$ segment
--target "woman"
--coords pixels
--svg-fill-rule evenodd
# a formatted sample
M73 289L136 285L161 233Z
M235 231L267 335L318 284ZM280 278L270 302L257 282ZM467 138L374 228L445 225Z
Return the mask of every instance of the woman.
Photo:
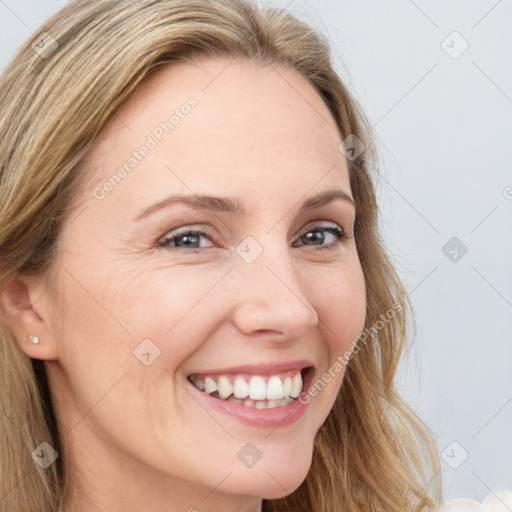
M332 67L327 43L312 29L289 14L238 0L161 0L157 2L75 0L55 15L23 46L1 76L1 321L2 365L1 468L2 510L71 512L76 510L213 511L428 511L441 503L440 470L435 445L422 423L395 392L394 376L406 339L407 296L386 254L377 226L377 208L370 170L375 153L365 118Z

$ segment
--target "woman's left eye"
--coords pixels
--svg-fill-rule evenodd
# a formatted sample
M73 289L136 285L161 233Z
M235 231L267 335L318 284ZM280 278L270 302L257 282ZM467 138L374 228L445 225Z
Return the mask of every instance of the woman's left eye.
M344 229L337 225L318 225L306 230L299 235L299 240L304 240L312 241L314 245L320 245L319 249L334 249L348 237ZM324 232L328 233L330 237L334 237L336 240L327 244L321 244L326 239L325 235L317 236ZM315 242L321 242L319 244Z
M309 228L302 232L298 237L298 241L303 241L303 245L310 245L306 242L312 242L311 245L316 246L320 249L333 249L349 237L339 225L318 225ZM173 235L162 238L158 243L160 246L169 247L173 247L181 249L198 249L202 248L206 249L210 247L201 246L200 239L207 239L211 241L214 237L208 230L199 230L185 229ZM322 233L328 233L327 237L335 238L335 240L327 244L323 243L326 239L326 235Z

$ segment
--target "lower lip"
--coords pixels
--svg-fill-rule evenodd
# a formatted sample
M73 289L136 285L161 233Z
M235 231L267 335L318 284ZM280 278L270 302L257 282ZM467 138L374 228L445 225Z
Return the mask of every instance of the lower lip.
M297 398L291 403L285 406L263 409L259 409L228 401L215 398L202 391L197 388L186 379L188 386L192 388L197 396L209 407L246 425L253 427L267 429L275 429L285 427L294 423L304 415L309 403L303 403ZM303 384L303 389L308 389L307 385L311 379L309 374Z

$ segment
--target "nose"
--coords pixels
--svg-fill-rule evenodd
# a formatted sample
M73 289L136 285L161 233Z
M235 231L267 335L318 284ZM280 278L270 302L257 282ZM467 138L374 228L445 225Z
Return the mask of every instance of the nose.
M312 329L318 325L318 315L301 286L301 281L307 278L298 272L291 254L286 246L273 249L265 248L260 256L253 263L248 263L242 259L238 260L232 273L237 282L235 286L236 293L233 317L234 322L240 331L249 336L257 335L266 339L282 342L303 337Z

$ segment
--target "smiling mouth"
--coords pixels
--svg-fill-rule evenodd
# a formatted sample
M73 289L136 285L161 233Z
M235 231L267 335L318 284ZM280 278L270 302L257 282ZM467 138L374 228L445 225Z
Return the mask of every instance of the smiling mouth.
M303 390L304 381L308 373L313 368L309 367L302 369L289 370L272 375L230 374L211 375L207 373L189 375L186 379L198 389L214 398L225 401L234 402L251 408L264 409L287 406L295 401Z

